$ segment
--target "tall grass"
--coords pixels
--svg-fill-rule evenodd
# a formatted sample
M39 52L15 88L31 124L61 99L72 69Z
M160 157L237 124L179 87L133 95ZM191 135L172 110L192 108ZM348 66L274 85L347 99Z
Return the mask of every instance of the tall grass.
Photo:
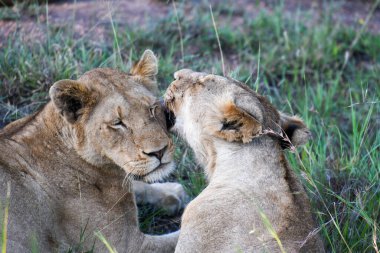
M49 43L46 39L39 43L27 43L22 39L26 36L17 32L8 38L8 42L0 51L0 112L3 116L3 121L8 122L31 112L48 100L46 91L54 81L65 78L76 78L87 70L100 66L127 69L145 48L152 48L159 57L160 71L158 79L162 93L171 81L173 72L182 67L186 67L201 71L223 74L220 62L220 48L223 53L226 73L246 83L269 98L280 110L301 115L313 133L314 139L295 154L288 154L288 159L302 181L310 197L315 215L328 252L378 252L380 237L380 151L379 119L380 79L380 36L348 27L334 21L331 15L332 9L326 9L319 20L314 20L311 13L299 10L289 18L280 6L272 12L262 11L254 17L239 6L223 2L213 7L214 25L208 4L196 5L185 13L185 3L176 3L176 7L163 19L155 22L143 30L136 26L120 26L110 18L109 34L110 44L93 45L88 38L73 39L69 27L58 28L51 24L45 28L49 30ZM189 148L176 138L177 148L175 156L179 168L170 179L180 181L191 196L195 196L206 186L206 181ZM155 221L164 215L156 210L150 212L142 208L140 220L144 231L163 233L162 224ZM242 22L236 24L232 21L238 16L243 18ZM215 32L215 26L218 32L219 44Z

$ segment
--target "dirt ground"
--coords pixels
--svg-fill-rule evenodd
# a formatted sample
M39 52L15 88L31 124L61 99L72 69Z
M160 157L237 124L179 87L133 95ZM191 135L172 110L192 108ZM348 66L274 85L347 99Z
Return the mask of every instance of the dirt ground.
M7 37L17 31L21 34L27 34L25 40L37 40L45 35L46 31L46 25L58 28L67 25L72 25L76 39L88 37L95 43L104 43L107 29L110 29L110 22L111 20L120 27L127 25L132 26L138 26L142 28L153 24L164 17L167 13L173 9L172 1L146 0L111 1L91 0L66 1L62 0L51 3L45 8L41 7L43 13L38 13L21 9L18 5L14 6L12 10L18 18L7 18L0 20L0 47L7 41ZM311 13L311 20L310 24L317 22L322 13L329 11L333 8L333 17L335 21L358 29L363 23L371 8L373 1L357 0L331 1L328 8L325 6L327 1L319 0L306 1L300 0L285 0L284 5L285 15L295 15L298 11ZM273 0L263 0L259 1L247 0L224 1L210 0L210 2L199 0L193 0L191 1L185 1L185 9L188 10L199 4L207 6L210 4L215 7L221 4L233 6L233 24L238 26L243 20L241 17L244 12L250 14L254 17L258 13L263 10L271 12L279 1ZM380 9L378 7L368 25L368 30L376 34L380 33Z

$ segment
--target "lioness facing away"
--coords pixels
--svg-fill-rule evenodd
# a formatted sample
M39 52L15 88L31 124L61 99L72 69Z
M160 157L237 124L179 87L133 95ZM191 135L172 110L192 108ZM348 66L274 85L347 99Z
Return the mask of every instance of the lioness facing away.
M145 235L139 231L136 206L130 178L137 177L146 181L157 180L169 174L175 168L172 160L173 144L167 133L164 113L153 94L158 90L155 78L157 71L157 60L151 51L146 51L129 74L109 69L97 69L87 72L77 80L62 80L55 83L50 90L51 101L36 113L11 123L0 131L0 197L4 201L8 183L11 188L10 208L7 245L9 252L18 253L30 252L33 238L38 244L38 252L67 252L69 245L76 245L82 236L83 241L81 252L92 248L95 240L94 232L100 231L112 246L119 252L173 252L178 238L178 232L162 236L153 236ZM167 205L171 205L181 198L182 190L174 185L170 194L165 184L160 195L169 197ZM137 183L140 198L146 191L160 191L159 183L150 189L148 184ZM106 252L102 243L95 241L95 252ZM150 196L150 202L156 201Z
M169 87L165 95L165 101L168 108L174 115L175 121L173 129L179 133L193 149L198 160L208 174L209 184L204 191L187 206L183 215L180 236L175 252L209 252L324 252L320 238L312 233L316 228L312 218L309 200L301 184L294 173L289 167L285 158L283 148L291 144L283 133L280 124L294 145L301 145L309 139L309 131L299 118L280 114L266 99L235 80L219 76L185 70L174 73L175 80ZM273 235L274 230L280 241L276 241Z

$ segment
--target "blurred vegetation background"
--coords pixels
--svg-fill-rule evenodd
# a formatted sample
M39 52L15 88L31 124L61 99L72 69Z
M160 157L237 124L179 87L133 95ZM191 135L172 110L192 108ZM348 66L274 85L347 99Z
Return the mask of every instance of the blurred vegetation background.
M127 1L56 1L52 3L29 1L15 2L0 0L6 6L0 7L0 127L32 112L48 101L47 91L55 81L67 78L75 79L86 71L98 67L110 67L128 71L132 64L146 48L152 49L159 58L159 82L162 93L171 81L176 70L186 67L199 71L222 74L222 56L226 74L247 84L260 93L265 95L282 111L300 115L311 129L314 137L307 146L292 154L287 154L291 164L301 179L313 205L313 211L319 225L315 230L322 235L328 252L379 252L380 242L380 158L380 114L380 13L379 0L357 1L352 0L340 1L317 0L309 1L286 0L184 1L133 0ZM193 198L206 186L204 175L194 159L190 149L178 139L175 158L179 167L169 180L181 182ZM145 232L159 234L178 229L180 217L169 217L161 211L149 206L141 206L140 211L141 227ZM214 27L211 13L215 19ZM216 34L220 40L220 49Z

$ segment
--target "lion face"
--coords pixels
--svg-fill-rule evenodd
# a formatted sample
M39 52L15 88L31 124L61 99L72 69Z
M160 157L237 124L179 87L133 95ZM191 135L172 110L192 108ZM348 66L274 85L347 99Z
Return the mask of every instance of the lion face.
M227 140L231 142L236 141L249 142L253 136L259 134L263 128L265 109L261 103L257 95L248 93L231 79L226 78L219 76L196 72L189 70L182 70L173 74L176 80L171 83L165 95L166 104L170 111L174 114L176 119L174 129L181 134L188 140L199 140L205 137L219 137ZM274 111L272 121L279 122L278 114ZM245 103L250 108L242 108L241 102ZM250 100L249 104L244 100Z
M153 181L158 180L167 175L175 168L172 160L173 150L173 144L167 133L164 112L153 93L158 90L154 78L157 73L157 60L151 51L146 51L139 62L135 65L130 74L110 69L96 69L86 73L76 81L64 80L55 83L49 91L53 102L67 123L74 131L72 143L79 155L88 162L99 167L110 168L119 167L125 170L127 174L146 181Z
M171 113L174 114L175 122L173 129L185 138L193 149L204 153L205 142L209 143L219 139L229 142L240 143L248 143L254 138L268 133L273 136L282 136L285 132L291 140L296 140L297 144L302 144L309 139L309 132L303 123L299 118L286 115L278 112L274 106L270 104L266 98L258 94L239 82L230 78L197 72L185 69L176 72L174 75L175 79L168 88L165 95L165 103Z

